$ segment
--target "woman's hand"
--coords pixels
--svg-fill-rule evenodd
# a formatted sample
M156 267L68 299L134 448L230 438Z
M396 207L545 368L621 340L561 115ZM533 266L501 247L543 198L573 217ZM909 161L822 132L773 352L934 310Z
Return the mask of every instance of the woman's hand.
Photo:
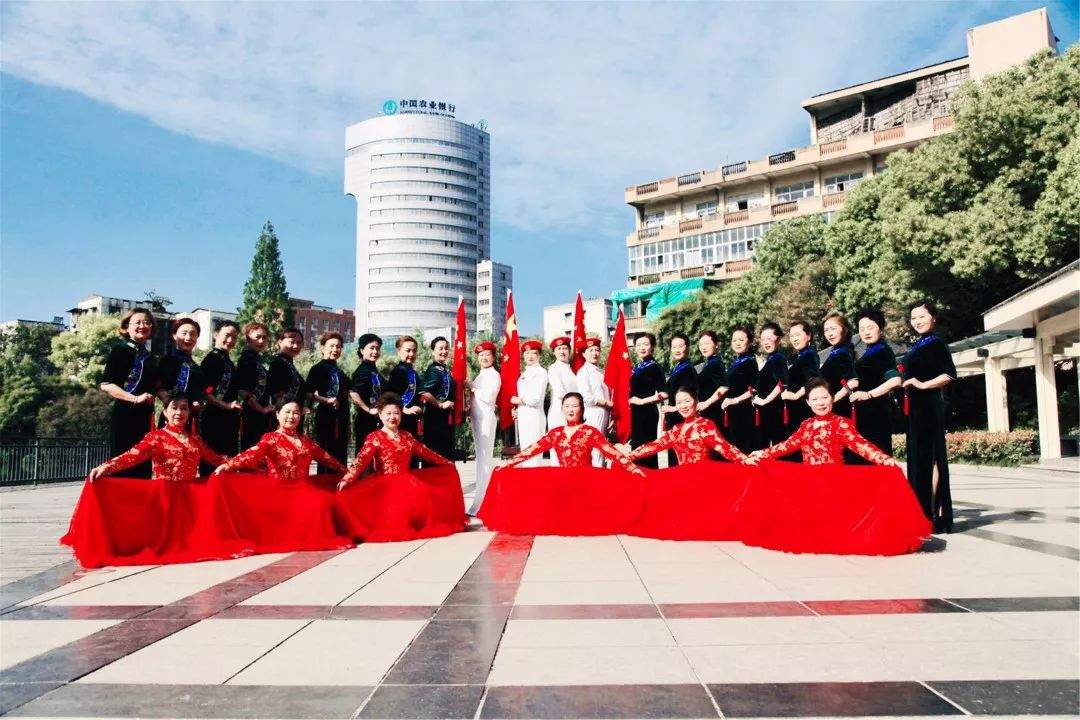
M404 409L404 414L411 415L417 415L421 413L423 409L418 406L411 406Z
M794 401L798 399L795 393L791 391L787 390L783 390L780 395L781 399L788 401Z
M221 464L214 469L211 474L214 475L219 475L225 472L226 468L225 464Z
M226 409L238 412L242 410L243 405L237 401L233 401L233 402L226 404Z
M510 398L510 403L515 406L521 405L523 403L522 402L519 397L515 395Z
M99 465L91 469L86 478L87 482L92 483L103 474L103 466Z
M373 407L369 407L366 411L368 415L374 416L378 416L378 412L377 408Z
M730 398L724 398L721 403L721 410L725 410L736 403Z
M909 378L903 382L903 387L907 388L912 387L916 389L925 389L925 383L917 378Z
M743 460L743 464L747 465L756 466L758 463L760 458L756 456L756 452L748 456Z
M760 450L756 450L748 455L748 459L756 463L761 460L762 456L764 455L764 451Z
M669 397L668 393L662 391L658 391L655 396L658 402L666 401Z
M870 393L865 391L854 391L850 393L849 398L851 402L863 402L867 400L871 399Z
M451 410L454 406L454 402L448 399L448 400L438 403L438 407L443 410Z
M344 489L349 483L347 480L343 479L337 484L336 488L338 492Z
M763 406L767 403L762 397L755 395L752 399L752 404L756 406Z
M132 401L133 404L138 404L153 403L155 399L154 395L150 393L142 393L142 394L135 396Z

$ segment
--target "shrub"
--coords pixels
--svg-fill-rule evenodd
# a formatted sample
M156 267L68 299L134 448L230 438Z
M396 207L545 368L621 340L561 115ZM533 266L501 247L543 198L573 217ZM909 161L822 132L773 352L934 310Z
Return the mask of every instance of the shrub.
M945 434L949 462L990 465L1015 466L1037 454L1038 450L1036 431L1023 429L1005 433L982 431L959 431ZM894 454L899 459L906 459L906 435L893 435Z

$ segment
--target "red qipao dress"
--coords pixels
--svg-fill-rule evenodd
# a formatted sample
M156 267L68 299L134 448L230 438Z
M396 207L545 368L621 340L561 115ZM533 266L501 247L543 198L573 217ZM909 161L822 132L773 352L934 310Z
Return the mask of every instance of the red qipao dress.
M576 536L627 533L642 511L644 495L644 473L608 442L601 431L590 425L580 423L574 426L556 427L510 460L508 465L494 472L478 515L488 529L518 534L542 534ZM560 465L548 467L514 467L547 450L553 450ZM597 468L592 465L593 450L613 462L613 469Z
M198 436L182 434L180 429L165 428L152 430L130 449L105 463L103 476L92 482L86 481L74 511L68 531L59 541L70 546L81 566L89 568L111 565L153 565L233 558L252 553L252 544L241 539L215 485L196 481L200 459L217 465L225 459L208 448ZM109 476L147 461L152 460L151 480Z
M309 476L312 461L343 471L345 467L311 439L281 428L263 435L257 444L234 457L222 466L223 473L211 476L211 482L219 486L240 534L255 543L258 552L283 552L334 549L351 546L353 541L337 532L333 513L335 476ZM235 473L244 468L256 468L264 471L253 473Z
M762 462L763 481L755 486L743 540L746 544L791 552L878 555L896 555L918 550L932 529L900 468L885 465L891 458L859 434L850 419L830 414L806 419L792 436L764 451ZM874 466L842 464L844 448L870 461ZM765 462L791 453L801 449L803 463Z
M738 448L723 437L713 421L695 414L665 433L656 440L641 446L631 453L630 459L635 460L673 448L679 462L677 466L661 470L648 470L644 510L630 534L646 537L680 540L741 540L742 509L752 484L761 477L757 467L743 464L748 459ZM731 462L717 462L710 459L710 451L717 452Z
M337 495L335 505L336 516L343 532L352 538L368 542L387 542L446 536L464 530L467 521L460 479L453 463L421 443L409 431L401 430L396 438L382 428L369 434L343 480L347 484ZM409 464L414 456L430 466L421 469L410 469ZM361 478L361 474L372 462L376 472Z

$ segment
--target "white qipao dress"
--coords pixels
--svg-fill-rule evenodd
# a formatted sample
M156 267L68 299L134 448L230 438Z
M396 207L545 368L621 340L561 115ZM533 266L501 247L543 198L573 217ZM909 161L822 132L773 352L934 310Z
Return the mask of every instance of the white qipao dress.
M547 413L547 428L551 430L565 425L565 418L562 411L562 402L565 395L570 392L577 392L577 384L576 377L569 363L556 360L547 368L548 383L551 390L550 397L550 403ZM557 455L552 451L550 460L553 467L559 465Z
M611 389L604 383L603 372L599 366L586 362L578 371L576 377L577 390L584 398L584 422L598 429L606 436L609 420L609 407L597 403L608 403L611 399ZM603 459L599 452L593 451L593 464L597 467L603 467Z
M518 381L517 397L523 402L517 408L518 447L525 448L538 441L546 432L545 424L546 420L543 407L547 384L547 373L539 364L525 367ZM541 459L539 455L519 464L524 467L539 466Z
M501 377L494 368L483 368L472 381L472 391L471 418L476 450L476 482L474 499L469 511L469 515L475 515L482 503L495 463L493 452L498 423L497 399L501 385Z

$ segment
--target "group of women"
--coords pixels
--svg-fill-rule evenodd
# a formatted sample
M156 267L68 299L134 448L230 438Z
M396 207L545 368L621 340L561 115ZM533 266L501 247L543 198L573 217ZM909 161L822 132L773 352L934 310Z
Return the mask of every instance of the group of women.
M930 531L949 531L951 520L941 387L956 377L946 345L933 334L937 311L926 302L911 311L911 325L920 336L900 367L883 337L884 317L872 310L855 318L866 350L856 358L849 321L834 312L821 329L831 348L822 363L812 345L814 328L802 321L788 328L793 355L783 353L781 327L769 322L757 335L765 362L757 362L749 328L732 332L733 363L725 369L716 333L705 331L696 339L702 362L692 363L687 335L670 338L672 368L668 372L652 357L656 339L649 333L636 338L630 397L632 428L629 448L608 443L613 396L600 368L601 340L587 337L578 347L584 362L575 373L570 338L552 340L555 361L547 368L540 366L540 341L523 342L523 373L512 398L521 453L498 468L493 456L500 385L493 342L474 347L481 370L468 382L477 461L476 497L468 514L480 516L491 529L572 534L634 532L655 537L737 539L779 549L827 552L905 552L916 548ZM277 355L263 363L271 332L262 323L224 324L215 332L214 348L199 365L192 357L200 326L184 318L173 324L174 351L158 360L146 349L154 327L149 311L133 309L120 322L124 343L110 352L101 388L115 400L109 428L114 457L91 472L65 538L84 566L178 562L280 550L316 549L450 534L465 529L467 518L453 456L455 382L447 365L451 344L442 336L431 341L432 363L422 374L414 368L417 340L404 335L395 341L399 362L385 379L377 369L383 341L371 333L358 338L359 365L351 377L337 367L345 342L332 332L318 339L322 358L303 379L293 362L303 346L303 333L290 327L276 337ZM891 456L890 402L897 393L908 419L908 487ZM860 536L810 520L821 503L841 503L853 514ZM304 412L314 413L314 438L300 432ZM235 365L229 356L242 331L246 344ZM844 456L883 468L839 466ZM358 449L353 465L346 464L350 432ZM666 470L657 470L656 455L673 451ZM802 465L767 462L801 453ZM799 492L812 501L794 513ZM827 465L828 473L790 473ZM153 418L155 399L163 403L162 417ZM834 485L849 496L820 491ZM546 451L551 465L537 466ZM795 484L784 497L776 489ZM845 514L832 506L829 518Z

